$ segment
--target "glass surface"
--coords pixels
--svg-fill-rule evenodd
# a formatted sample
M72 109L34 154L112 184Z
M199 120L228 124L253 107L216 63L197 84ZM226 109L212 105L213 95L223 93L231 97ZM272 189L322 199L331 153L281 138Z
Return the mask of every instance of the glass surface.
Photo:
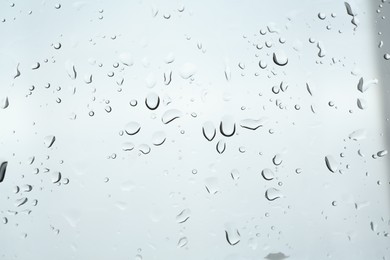
M390 69L390 1L379 0L332 1L328 0L284 1L229 0L201 1L7 1L0 2L0 259L57 259L107 259L268 260L295 259L390 259L389 133Z

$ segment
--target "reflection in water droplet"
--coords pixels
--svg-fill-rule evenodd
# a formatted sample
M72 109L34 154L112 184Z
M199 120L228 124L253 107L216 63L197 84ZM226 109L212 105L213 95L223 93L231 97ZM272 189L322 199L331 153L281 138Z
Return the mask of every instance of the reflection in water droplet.
M188 243L188 239L185 237L181 237L183 238L180 238L178 242L177 247L181 248L187 245Z
M155 93L149 93L145 99L145 105L151 110L156 110L160 103L160 99L158 95Z
M281 191L277 189L273 188L270 188L266 190L265 195L266 199L270 201L273 201L281 197L282 197Z
M182 112L180 110L174 109L169 109L171 110L167 110L162 116L162 122L165 124L167 124L178 118L182 116Z
M208 121L203 124L202 131L204 136L208 141L212 141L216 135L216 129L214 125L211 121Z
M125 127L125 132L129 135L134 135L138 133L140 131L141 127L139 123L134 121L127 123Z
M4 162L2 162L0 166L0 183L3 182L3 181L5 177L6 170L8 165L8 162L6 161Z
M334 156L329 155L325 157L325 161L326 165L330 172L335 173L337 171L338 167L338 165L336 161L333 157Z
M44 143L47 148L50 148L54 143L56 139L57 138L53 135L49 135L44 138Z
M216 146L216 149L219 154L221 154L225 151L226 147L226 144L224 140L222 139L219 141L218 142Z
M271 169L267 168L263 169L261 173L264 179L268 181L273 180L275 176L274 173Z
M179 223L183 223L185 222L190 218L191 214L191 210L187 208L183 210L176 216L176 222Z

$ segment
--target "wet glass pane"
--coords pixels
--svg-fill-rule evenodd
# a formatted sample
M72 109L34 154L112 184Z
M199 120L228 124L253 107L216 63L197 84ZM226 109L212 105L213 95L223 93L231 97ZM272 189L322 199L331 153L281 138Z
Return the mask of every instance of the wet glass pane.
M58 260L79 259L157 260L162 259L212 260L351 259L390 259L389 103L390 99L390 1L382 0L329 1L250 0L182 1L7 1L0 4L0 259L54 259Z

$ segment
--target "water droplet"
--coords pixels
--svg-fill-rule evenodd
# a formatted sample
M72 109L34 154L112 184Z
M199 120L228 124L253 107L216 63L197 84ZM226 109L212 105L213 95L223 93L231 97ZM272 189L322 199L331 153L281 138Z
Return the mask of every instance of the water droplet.
M133 107L135 107L137 104L138 103L137 100L133 99L128 103Z
M49 135L44 138L44 143L47 148L50 148L54 143L56 139L57 138L53 135Z
M366 138L367 132L365 129L357 129L359 130L354 131L349 135L349 139L356 141L362 140Z
M191 210L187 208L183 210L176 216L176 222L182 224L180 223L184 223L190 218L191 214Z
M58 183L61 179L61 172L56 171L58 172L53 172L51 175L52 184L53 183Z
M131 54L127 52L124 52L120 54L119 57L120 62L126 66L132 66L134 64L132 55Z
M6 97L2 99L0 105L1 108L4 109L8 108L9 104L9 100L8 97Z
M270 260L281 260L286 259L290 256L288 256L283 253L280 252L276 253L270 253L266 256L263 258Z
M154 133L152 137L152 141L153 145L158 146L162 145L166 140L166 136L165 132L161 131L158 131Z
M84 81L87 85L88 84L92 83L92 74L88 74L84 76Z
M167 71L169 72L165 72L164 75L164 83L165 85L169 85L171 83L172 79L172 71Z
M3 224L7 224L8 223L8 219L6 217L2 217L2 220Z
M4 180L7 167L8 163L7 161L3 162L2 162L0 166L0 183L4 181L2 180Z
M318 12L318 18L322 20L323 20L327 17L326 16L324 13L320 12L319 14Z
M367 107L365 99L361 98L358 98L357 100L357 104L358 108L363 110Z
M28 192L32 191L33 187L34 186L26 184L22 186L23 193L24 192Z
M160 99L158 95L157 94L153 92L153 93L148 94L146 98L145 99L145 105L151 110L156 110L160 103Z
M174 109L169 109L171 110L167 110L162 116L162 122L165 124L167 124L178 118L180 118L182 116L182 112L180 110Z
M216 149L219 154L221 154L225 151L226 147L226 144L224 140L222 139L219 141L218 142L216 146Z
M40 67L40 63L39 62L35 62L31 67L32 70L35 70L39 68Z
M216 129L214 125L211 121L208 121L204 123L202 127L202 131L204 136L208 141L212 141L216 135Z
M236 125L232 117L230 116L224 116L221 121L220 124L220 131L222 135L226 137L230 137L233 136L236 130Z
M180 76L184 79L188 79L194 75L196 73L197 69L195 65L191 63L186 63L184 64L183 64L180 70Z
M239 243L241 238L240 239L240 234L238 230L237 229L229 228L229 230L225 230L225 237L229 245L233 246Z
M386 53L385 55L384 53L384 59L386 60L390 60L390 54Z
M60 49L62 45L60 44L62 43L56 43L54 44L53 45L54 49L58 50L59 49Z
M326 53L322 42L319 41L317 44L317 47L319 51L318 52L318 57L322 58L323 57L327 54Z
M268 120L267 118L262 118L257 120L255 119L245 119L240 121L240 126L243 128L251 130L255 130L264 125Z
M122 149L124 151L129 151L133 150L135 146L134 145L133 143L129 142L125 142L124 144L123 142Z
M150 146L146 144L142 144L138 146L138 150L143 154L149 154L151 150Z
M177 246L179 248L181 248L187 245L188 243L188 239L185 237L183 237L179 239Z
M240 178L240 174L238 170L237 169L233 169L230 174L231 174L232 179L234 180L238 180Z
M388 151L386 150L381 150L383 151L379 151L377 154L378 157L385 157L383 156L387 155Z
M338 165L336 161L333 157L334 156L329 155L325 157L325 161L326 165L330 172L335 173L337 171L338 167Z
M140 131L141 127L139 123L134 121L127 123L125 127L125 132L129 135L134 135L138 133Z
M265 180L269 181L274 179L275 175L273 171L271 169L267 168L266 168L262 170L261 174Z
M60 9L61 8L61 4L57 3L55 6L55 9Z
M273 188L270 188L266 190L265 195L266 199L270 201L273 201L281 197L282 197L281 191L277 189Z
M274 164L275 165L277 166L281 164L283 160L282 161L282 156L280 154L276 154L273 158L272 160Z
M26 202L27 204L28 198L26 197L22 197L24 198L17 199L15 203L15 206L18 207L19 207L25 204Z
M337 202L336 201L332 201L332 206L337 206Z
M20 71L19 70L19 62L16 67L16 72L14 76L14 80L15 79L21 75Z
M263 69L267 68L267 63L265 61L261 60L260 62L259 60L259 66L262 70Z
M274 63L280 66L284 66L288 63L288 59L284 52L282 51L277 51L279 52L274 52L273 55L273 59Z

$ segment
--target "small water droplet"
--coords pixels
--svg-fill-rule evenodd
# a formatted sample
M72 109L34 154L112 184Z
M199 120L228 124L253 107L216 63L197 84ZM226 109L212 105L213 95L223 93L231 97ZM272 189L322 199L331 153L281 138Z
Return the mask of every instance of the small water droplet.
M278 166L279 165L283 162L282 157L280 154L276 154L273 158L272 160L274 164L274 165Z
M255 130L264 125L268 120L267 118L263 118L259 119L245 119L240 121L240 126L243 128L251 130Z
M3 181L5 177L6 170L8 165L8 162L6 161L4 162L2 162L0 166L0 183L3 182Z
M327 17L326 16L324 13L320 12L319 14L318 12L318 18L322 20L323 20Z
M338 165L336 161L333 157L334 156L328 155L325 158L325 162L328 169L333 173L335 173L337 171L338 167Z
M61 176L62 176L61 172L56 171L58 172L53 172L51 175L51 176L52 183L57 183L61 180Z
M177 247L180 248L185 247L188 243L188 239L185 237L181 237L183 238L180 238L177 244Z
M166 136L165 132L161 131L158 131L154 133L152 137L152 141L153 145L158 146L162 145L166 140Z
M137 104L138 103L137 100L133 99L128 103L133 107L135 107Z
M377 155L379 157L385 157L383 156L387 155L388 151L386 150L382 150L378 152Z
M219 141L218 142L216 146L216 149L219 154L221 154L225 151L226 147L226 144L224 140L222 139Z
M4 109L8 108L9 104L9 100L8 97L6 97L2 99L0 105L1 108Z
M270 201L273 201L281 197L282 197L281 191L277 189L273 188L270 188L266 190L265 195L266 199Z
M50 148L54 143L56 139L57 138L53 135L49 135L44 138L44 143L47 148Z
M140 131L141 127L139 123L134 121L127 123L125 127L125 132L129 135L134 135L138 133Z
M40 63L39 62L35 62L31 67L32 70L35 70L39 68L40 67Z
M160 99L158 95L157 94L153 92L153 93L148 94L146 98L145 99L145 105L151 110L156 110L160 103Z
M233 169L230 174L231 174L232 179L234 180L238 180L240 178L240 174L238 170L237 169Z
M224 116L221 121L220 124L220 131L222 135L226 137L230 137L233 136L236 130L236 125L232 117L230 116Z
M129 151L133 150L135 146L134 145L133 143L129 142L125 142L124 144L123 142L122 149L124 151Z
M190 218L191 214L191 210L187 208L183 210L176 216L176 222L182 224L180 223L184 223Z
M386 53L385 55L384 53L384 59L386 60L390 60L390 54Z
M271 169L267 168L266 168L262 170L261 174L265 180L269 181L274 179L275 178L275 174L274 173Z
M119 57L120 62L126 66L132 66L134 64L132 55L131 54L127 52L124 52L120 54Z
M194 75L196 73L197 69L195 65L191 63L186 63L184 64L183 64L180 70L180 76L184 79L188 79Z
M288 58L287 57L283 51L277 51L279 52L274 52L273 55L273 59L274 63L280 66L284 66L287 65L288 61Z
M58 50L59 49L62 47L61 43L58 42L58 43L53 44L54 49Z
M216 129L214 125L211 121L208 121L204 123L202 127L202 131L204 136L208 141L212 141L216 135Z

